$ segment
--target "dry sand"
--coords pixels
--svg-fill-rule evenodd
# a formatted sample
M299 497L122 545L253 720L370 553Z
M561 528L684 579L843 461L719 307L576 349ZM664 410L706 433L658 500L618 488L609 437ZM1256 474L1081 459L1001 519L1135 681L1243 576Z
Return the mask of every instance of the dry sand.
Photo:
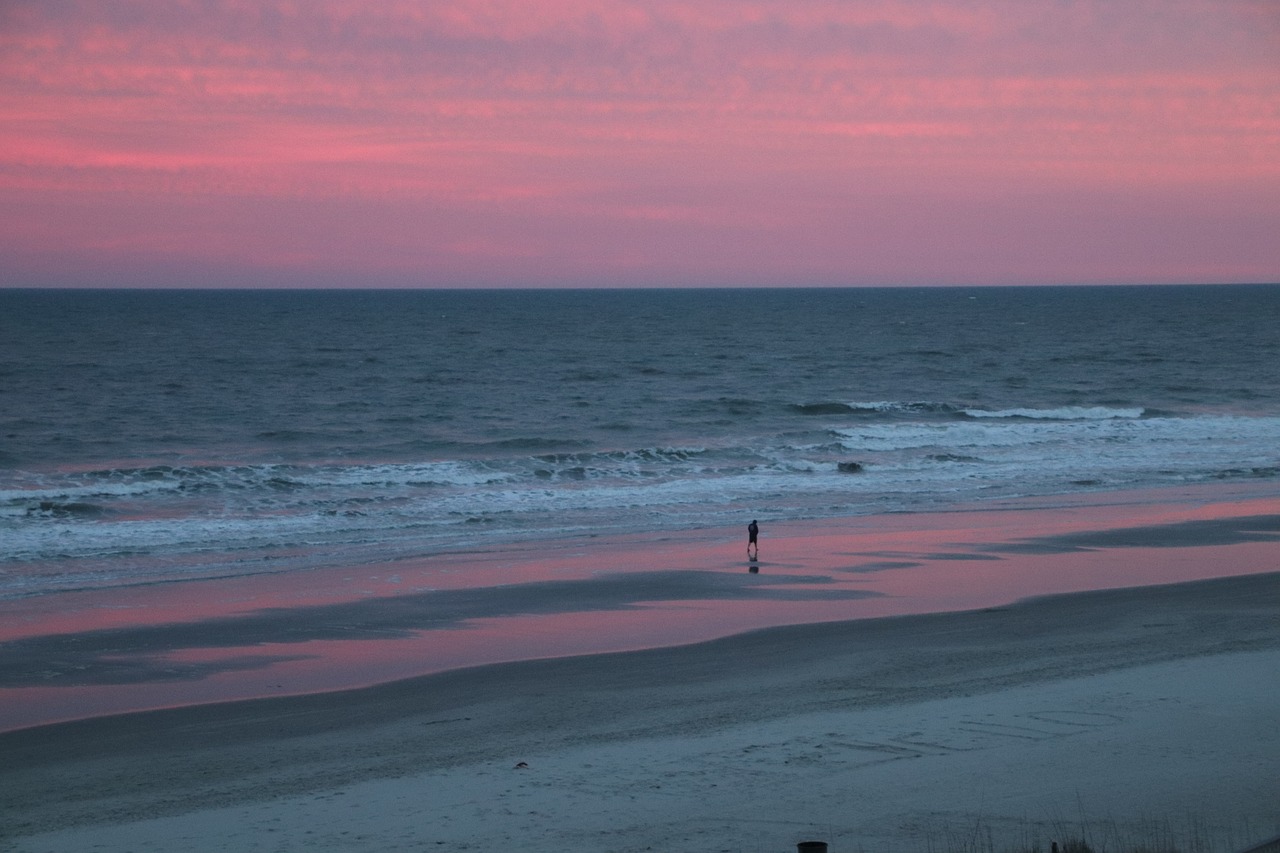
M801 839L827 840L831 851L997 850L1087 835L1096 848L1116 850L1122 841L1170 841L1185 849L1238 849L1280 831L1280 574L1264 574L1174 585L1057 596L979 611L776 628L691 646L480 667L361 690L111 717L0 734L0 849L18 851L380 851L411 850L792 851Z

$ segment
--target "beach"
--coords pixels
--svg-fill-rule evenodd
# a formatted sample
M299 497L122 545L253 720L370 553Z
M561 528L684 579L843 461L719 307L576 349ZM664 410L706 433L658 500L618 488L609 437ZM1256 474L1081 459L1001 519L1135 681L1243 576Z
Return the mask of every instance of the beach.
M1183 850L1238 850L1280 832L1279 728L1280 600L1273 498L1223 500L1138 501L946 515L910 567L878 565L873 578L995 565L1054 588L988 590L1006 601L970 603L962 583L951 607L736 630L709 615L734 612L734 597L638 609L665 626L698 614L722 636L658 647L633 625L632 649L584 654L538 646L539 658L469 666L368 686L94 717L0 734L0 790L6 851L424 850L786 851L805 839L827 841L831 850L1026 850L1084 837L1098 850L1157 843ZM823 522L832 537L763 538L758 574L732 568L732 577L758 578L783 569L788 547L810 556L795 572L850 565L849 532ZM963 529L976 541L1004 536L961 561L954 547ZM619 559L635 542L561 552ZM879 596L836 598L841 607L900 600L881 586ZM609 604L596 617L625 626L635 610ZM881 563L894 536L907 536L912 523L876 534Z
M0 853L375 853L461 850L565 853L1280 853L1280 214L1278 2L851 3L193 2L1 2L0 233Z

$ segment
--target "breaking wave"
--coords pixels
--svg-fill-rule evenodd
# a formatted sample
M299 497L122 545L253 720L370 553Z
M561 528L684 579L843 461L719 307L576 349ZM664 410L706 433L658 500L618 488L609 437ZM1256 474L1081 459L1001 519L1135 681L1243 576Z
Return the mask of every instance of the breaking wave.
M1004 418L1034 420L1057 420L1068 421L1091 420L1135 419L1143 417L1146 411L1143 407L1132 407L1114 408L1102 406L1069 406L1046 409L1026 408L1017 408L994 410L966 408L961 411L964 416L977 419L988 418L997 419Z

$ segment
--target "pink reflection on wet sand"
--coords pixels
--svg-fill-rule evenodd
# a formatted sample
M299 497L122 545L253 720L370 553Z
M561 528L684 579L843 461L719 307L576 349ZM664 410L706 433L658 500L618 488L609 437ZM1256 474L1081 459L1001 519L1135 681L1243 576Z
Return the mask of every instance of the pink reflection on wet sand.
M1240 489L1196 489L1103 495L1075 501L1025 501L971 510L764 525L758 563L745 557L745 529L538 543L469 554L439 555L395 564L62 595L0 604L0 639L172 623L195 623L275 608L287 611L337 602L385 599L415 593L586 579L653 571L653 598L606 609L482 618L387 638L333 638L215 648L160 650L147 662L172 671L166 679L126 685L58 686L54 676L48 686L0 689L0 730L129 710L351 688L470 666L507 661L639 649L701 641L770 626L994 607L1032 596L1178 582L1279 570L1277 540L1160 547L1156 530L1150 546L1062 548L1053 538L1072 534L1280 514L1280 497ZM664 573L698 572L731 575L748 582L746 595L675 601L664 585ZM235 667L202 676L201 665ZM848 593L864 597L831 598L826 593Z

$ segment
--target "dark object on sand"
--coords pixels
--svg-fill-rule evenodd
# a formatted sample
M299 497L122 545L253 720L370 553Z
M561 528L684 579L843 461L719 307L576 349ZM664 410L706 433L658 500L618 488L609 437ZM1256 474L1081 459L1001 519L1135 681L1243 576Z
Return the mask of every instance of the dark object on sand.
M827 853L828 845L826 842L816 841L806 841L797 843L797 849L798 853Z

